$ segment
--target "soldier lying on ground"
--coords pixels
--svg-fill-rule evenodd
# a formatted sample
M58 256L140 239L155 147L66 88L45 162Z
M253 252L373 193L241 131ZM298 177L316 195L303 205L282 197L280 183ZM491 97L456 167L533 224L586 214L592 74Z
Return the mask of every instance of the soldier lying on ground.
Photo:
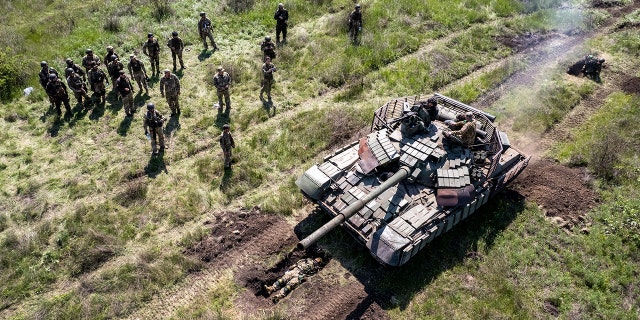
M270 286L265 286L265 290L268 295L278 290L279 290L272 299L274 303L276 303L283 298L296 287L305 280L305 277L317 273L322 262L321 258L307 258L303 260L300 260L294 265L288 269L282 277L277 280Z

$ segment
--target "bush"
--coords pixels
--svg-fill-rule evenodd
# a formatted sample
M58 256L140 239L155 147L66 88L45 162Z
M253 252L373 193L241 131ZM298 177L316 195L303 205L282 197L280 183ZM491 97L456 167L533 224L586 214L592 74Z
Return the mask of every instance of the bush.
M168 18L174 14L174 10L170 7L169 0L154 0L153 2L154 8L152 12L152 16L156 21L160 22Z
M120 32L121 30L121 25L120 18L116 16L108 16L106 20L103 28L107 31L114 32Z
M20 57L13 54L6 49L4 50L0 49L0 101L8 101L12 98L15 97L22 87L26 85L28 77L26 64L21 61L26 61L29 59L21 59Z

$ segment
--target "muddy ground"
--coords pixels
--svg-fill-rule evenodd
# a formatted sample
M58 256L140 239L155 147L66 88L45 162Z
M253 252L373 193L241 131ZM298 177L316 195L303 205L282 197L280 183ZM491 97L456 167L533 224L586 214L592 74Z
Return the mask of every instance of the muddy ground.
M211 225L211 233L200 242L186 249L184 253L204 262L204 270L191 276L188 282L206 281L220 270L233 266L235 284L246 289L234 301L237 310L244 310L242 317L284 315L291 319L390 319L385 309L409 303L394 296L392 292L378 292L375 284L385 277L385 271L370 258L365 250L358 249L349 239L345 239L345 246L354 246L353 250L367 259L365 270L354 270L321 249L293 251L298 240L310 232L299 226L318 224L329 219L320 212L312 212L301 221L286 221L282 216L263 213L258 207L234 212L221 212L206 223ZM581 124L587 115L596 111L601 105L605 94L618 89L632 93L640 92L640 78L624 74L614 74L603 71L603 82L608 84L604 89L585 99L582 110L567 117L561 128L547 133L547 139L533 150L533 158L528 167L501 196L518 203L524 200L537 203L548 217L567 232L588 232L589 223L584 214L598 204L597 194L589 187L593 177L583 168L569 168L544 158L542 154L552 141L571 138L567 130ZM596 33L562 35L550 33L543 35L526 35L500 41L513 47L515 51L527 54L533 65L554 64L561 60L563 53L581 45ZM323 257L323 268L284 299L276 304L264 293L263 286L271 283L295 262L304 257ZM490 105L511 89L529 84L537 68L527 68L481 98L475 106L482 108ZM206 286L191 286L190 290L203 291L184 295L178 287L172 297L157 304L157 311L161 314L193 301L193 296L204 293ZM638 3L622 8L610 1L599 1L597 6L606 7L613 15L607 22L611 28L615 28L616 18L638 7ZM553 56L543 49L550 41L561 42ZM464 249L452 259L465 259L468 254ZM436 274L419 279L427 284ZM418 265L431 258L419 258ZM432 245L441 246L436 239ZM265 270L264 265L274 266ZM143 317L153 315L142 313Z

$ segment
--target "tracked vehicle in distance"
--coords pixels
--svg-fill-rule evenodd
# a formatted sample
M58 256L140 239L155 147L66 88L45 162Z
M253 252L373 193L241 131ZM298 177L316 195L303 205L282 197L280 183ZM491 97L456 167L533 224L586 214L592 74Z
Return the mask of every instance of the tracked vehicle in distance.
M509 144L508 136L493 125L495 117L458 101L436 93L431 99L437 102L437 112L430 116L431 121L418 132L407 130L408 120L417 116L414 111L423 106L429 97L423 96L399 98L388 102L375 111L370 135L341 148L324 158L322 163L311 167L295 182L302 192L334 218L299 242L298 249L306 249L332 229L342 224L381 263L388 266L402 266L430 242L471 215L518 176L528 164L529 157ZM443 133L449 128L445 122L469 112L473 113L476 124L476 136L474 144L466 146L444 138Z

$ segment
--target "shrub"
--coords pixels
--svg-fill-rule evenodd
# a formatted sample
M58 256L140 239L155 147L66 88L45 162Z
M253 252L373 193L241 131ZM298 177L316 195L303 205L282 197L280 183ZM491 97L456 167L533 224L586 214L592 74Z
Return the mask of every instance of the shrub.
M174 14L174 10L170 7L169 0L154 0L153 3L154 7L152 11L152 15L155 20L159 22L160 22L168 18Z
M16 96L20 89L27 84L28 75L27 70L31 70L34 68L28 68L23 61L27 61L30 59L24 59L11 53L8 49L0 50L0 101L7 101Z
M106 20L103 28L107 31L114 32L120 32L122 29L121 25L120 18L116 16L108 16Z

